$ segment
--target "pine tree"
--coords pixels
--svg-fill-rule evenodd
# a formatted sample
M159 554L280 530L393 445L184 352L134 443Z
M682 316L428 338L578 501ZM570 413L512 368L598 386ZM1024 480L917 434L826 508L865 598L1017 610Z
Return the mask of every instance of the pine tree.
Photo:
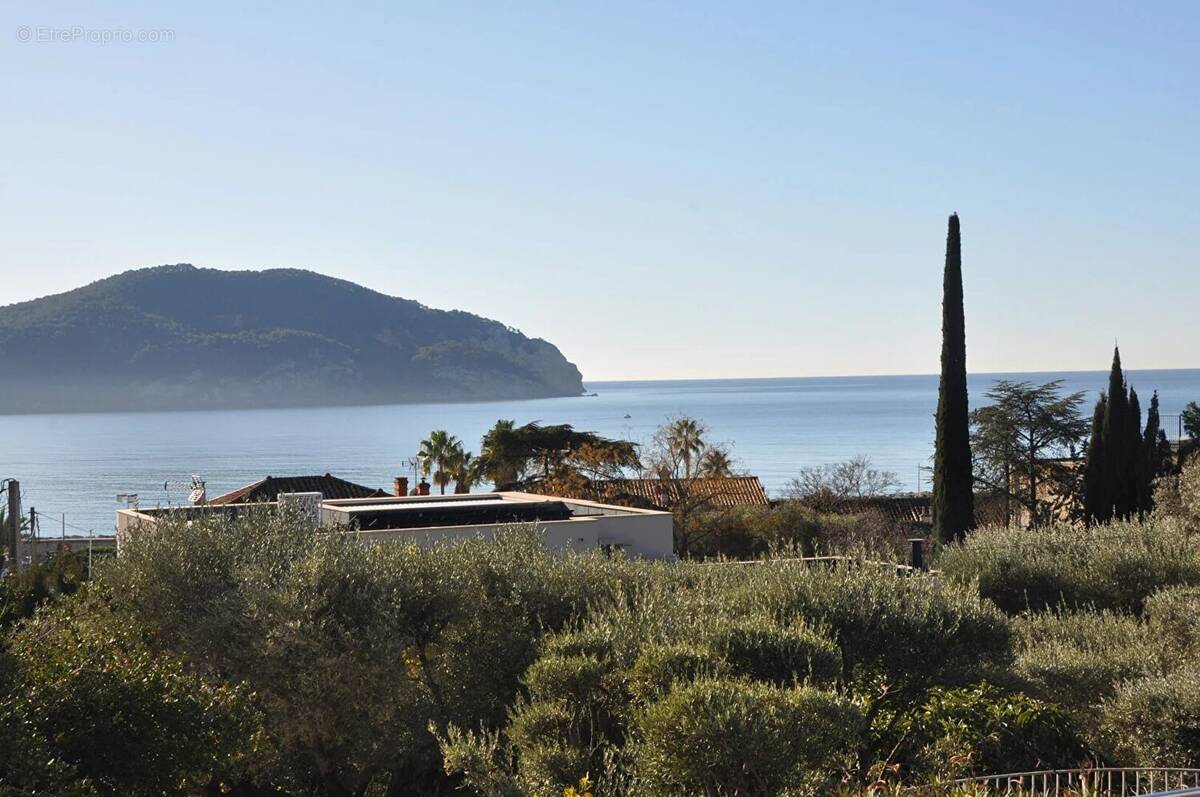
M1121 468L1123 487L1121 495L1121 517L1132 517L1139 513L1141 505L1141 487L1144 477L1144 451L1142 434L1140 401L1135 389L1130 386L1125 423L1125 435L1124 446L1125 458Z
M1104 435L1104 424L1107 411L1107 393L1102 393L1095 406L1086 455L1084 477L1084 519L1089 523L1108 521L1111 517L1111 503L1106 504Z
M944 272L941 368L937 414L932 509L933 532L942 542L961 540L974 524L973 476L969 432L969 410L968 405L960 230L957 214L949 216Z
M1128 404L1128 395L1120 359L1119 349L1115 348L1107 394L1108 398L1102 436L1104 450L1102 484L1103 493L1100 500L1101 513L1097 517L1102 520L1123 517L1125 481L1123 464L1125 463L1126 420Z

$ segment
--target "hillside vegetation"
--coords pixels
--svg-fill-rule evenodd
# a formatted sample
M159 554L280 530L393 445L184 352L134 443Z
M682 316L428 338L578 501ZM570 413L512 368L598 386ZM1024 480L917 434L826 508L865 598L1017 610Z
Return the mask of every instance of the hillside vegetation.
M326 404L499 399L577 395L582 391L581 374L551 343L526 336L497 322L464 312L435 310L412 300L391 297L354 284L303 270L222 271L183 264L129 271L62 294L0 308L0 344L8 361L0 394L0 412L192 408L219 406L293 406Z

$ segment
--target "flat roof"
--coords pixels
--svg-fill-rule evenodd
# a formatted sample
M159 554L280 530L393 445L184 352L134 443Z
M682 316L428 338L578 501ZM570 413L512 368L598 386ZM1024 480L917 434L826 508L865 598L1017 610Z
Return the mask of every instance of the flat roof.
M601 516L636 516L669 514L659 510L615 506L587 500L517 492L325 499L320 504L327 519L336 519L364 530L439 528L454 526L488 526L542 522L585 521ZM254 504L234 504L166 507L159 509L118 509L118 517L147 519L174 516L191 520L214 514L230 517L262 511L274 511L278 504L273 501Z
M323 502L328 508L353 513L366 511L409 512L416 512L458 508L475 508L483 506L520 506L536 502L517 501L501 497L484 497L488 500L457 500L435 501L422 500L418 502L397 500L393 501L367 501L361 503L357 501L327 501Z
M326 504L324 510L364 530L426 528L475 525L483 526L544 521L562 521L572 519L575 513L564 501L551 498L540 500L509 500L500 497L487 500L403 501Z

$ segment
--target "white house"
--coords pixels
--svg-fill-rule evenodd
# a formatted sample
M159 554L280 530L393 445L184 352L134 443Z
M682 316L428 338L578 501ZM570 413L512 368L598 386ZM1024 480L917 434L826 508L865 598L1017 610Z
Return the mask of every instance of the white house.
M657 510L629 508L582 500L515 492L458 495L396 496L325 500L319 493L280 494L278 502L198 506L161 509L122 509L117 512L118 543L151 528L167 517L191 520L216 515L232 517L252 511L276 511L280 505L290 504L312 515L314 521L328 527L344 529L370 544L401 542L426 545L492 537L500 530L518 523L537 528L548 550L619 550L632 557L654 559L674 559L672 514Z

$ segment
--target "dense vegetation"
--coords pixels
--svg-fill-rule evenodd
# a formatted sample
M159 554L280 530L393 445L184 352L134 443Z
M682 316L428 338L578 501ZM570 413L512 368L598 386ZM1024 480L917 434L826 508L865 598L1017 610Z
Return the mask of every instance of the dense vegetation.
M685 534L689 542L689 555L696 558L722 557L741 560L761 558L771 554L813 556L866 554L892 561L901 561L907 556L912 532L908 525L894 521L879 512L840 513L822 510L799 501L783 501L774 506L749 506L725 508L707 508L694 512L682 521L677 518L676 526L687 526L679 530L677 538Z
M941 553L939 577L863 562L816 566L788 557L745 562L650 563L593 555L548 555L532 531L516 531L497 542L428 549L399 545L363 546L351 535L325 533L282 515L169 527L135 539L85 583L69 552L2 585L6 637L0 663L0 780L11 792L92 795L187 793L250 795L448 794L463 787L482 795L776 795L860 788L871 782L919 783L954 775L1081 764L1200 765L1200 673L1192 662L1200 649L1200 548L1190 528L1190 516L1160 515L1145 523L1033 531L982 529ZM1196 501L1197 466L1173 483L1175 506ZM803 527L805 509L787 516Z
M177 265L130 271L63 294L0 308L0 345L7 353L10 378L0 393L0 412L344 403L520 398L579 394L582 390L580 372L549 342L529 338L499 323L464 312L438 310L310 272L289 269L231 272Z

